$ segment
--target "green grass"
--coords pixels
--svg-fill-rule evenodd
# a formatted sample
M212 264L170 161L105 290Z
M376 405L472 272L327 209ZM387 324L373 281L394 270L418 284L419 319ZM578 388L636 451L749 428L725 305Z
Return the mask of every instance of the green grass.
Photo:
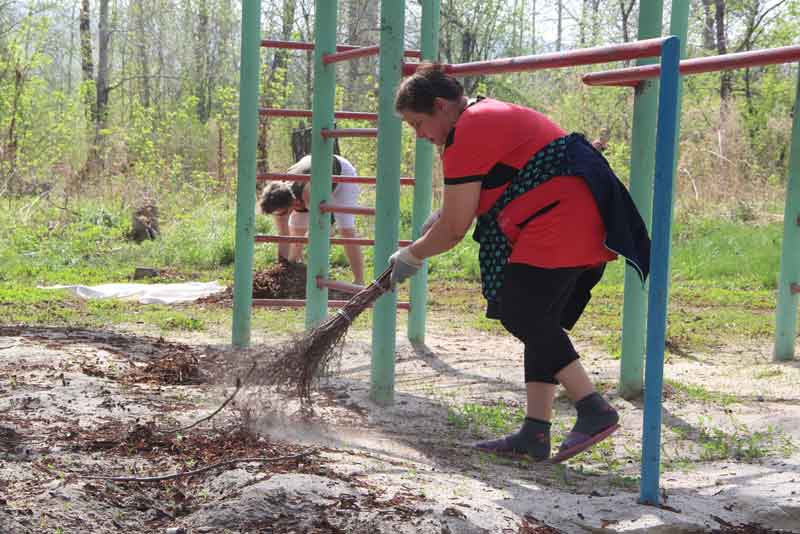
M37 286L60 284L97 284L129 281L136 265L166 270L170 276L150 282L185 280L232 282L234 245L234 203L230 197L195 191L160 200L162 238L136 245L128 239L130 207L116 201L84 200L63 209L28 198L16 200L3 199L4 209L0 211L0 321L39 324L98 324L142 323L164 330L201 331L228 327L230 310L223 308L164 307L80 300L61 292L40 290ZM781 222L758 225L723 218L688 216L675 224L668 332L669 350L679 355L682 351L707 349L746 339L769 339L774 329L775 282L779 265ZM469 234L454 250L431 259L429 302L434 315L463 316L465 320L449 321L449 328L472 328L500 335L505 332L499 322L485 319L480 287L476 245ZM615 357L619 356L624 263L612 262L573 335L579 340L588 341ZM254 327L296 332L302 322L302 311L258 311L254 313ZM341 247L332 247L332 276L347 280L350 273ZM255 268L264 269L274 259L275 247L258 245L255 250ZM408 213L411 202L402 202L401 237L410 235ZM256 216L257 233L273 233L270 218ZM366 248L367 272L372 272L372 249ZM364 234L372 232L364 218L359 218L359 227ZM369 327L369 321L359 321L357 327Z
M674 380L666 379L665 384L670 388L679 396L684 399L697 402L718 404L724 407L741 401L736 396L728 393L712 391L700 385L680 383Z
M699 417L697 426L671 427L672 432L676 439L664 445L665 467L685 469L690 469L699 462L708 462L724 460L733 460L743 462L755 462L767 457L789 457L797 451L797 446L789 436L782 429L772 426L760 431L754 431L738 421L731 415L729 427L723 428L717 425L708 417Z
M500 402L493 405L484 405L472 403L468 403L461 405L453 405L448 408L448 423L459 429L468 430L480 434L499 435L508 433L518 428L522 423L525 417L524 409L518 408L512 408Z

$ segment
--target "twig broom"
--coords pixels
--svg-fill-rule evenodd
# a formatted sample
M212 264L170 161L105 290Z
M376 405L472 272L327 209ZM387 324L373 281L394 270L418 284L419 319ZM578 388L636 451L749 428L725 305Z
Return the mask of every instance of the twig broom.
M381 296L390 290L391 265L375 280L356 294L342 307L309 332L278 347L255 349L253 364L256 368L251 370L251 382L264 386L272 386L283 392L295 395L305 404L310 402L311 392L321 371L327 368L333 359L340 354L345 335L352 322Z

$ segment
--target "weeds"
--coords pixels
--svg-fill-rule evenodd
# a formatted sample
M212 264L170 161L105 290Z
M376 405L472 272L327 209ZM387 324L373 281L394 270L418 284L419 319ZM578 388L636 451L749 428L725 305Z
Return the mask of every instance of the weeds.
M709 418L701 417L699 421L700 430L697 442L700 448L700 460L705 461L710 461L731 459L739 461L749 462L766 457L772 453L784 454L795 449L791 439L781 430L771 425L766 430L752 432L746 425L736 422L731 416L732 430L726 431L713 426Z
M493 435L506 434L518 428L522 423L526 415L522 408L511 408L501 402L489 406L472 403L448 407L448 423L462 430L468 430L478 434L488 433Z
M771 425L761 431L752 431L747 425L737 421L733 415L729 415L729 423L725 429L716 425L709 416L700 416L696 427L686 425L671 428L675 439L663 445L664 467L689 470L700 462L722 461L729 460L744 462L754 462L769 456L789 457L797 450L797 446L783 430Z
M706 403L715 403L724 407L741 401L735 396L727 393L711 391L699 385L693 384L686 384L669 379L664 382L673 391L687 399L697 402Z

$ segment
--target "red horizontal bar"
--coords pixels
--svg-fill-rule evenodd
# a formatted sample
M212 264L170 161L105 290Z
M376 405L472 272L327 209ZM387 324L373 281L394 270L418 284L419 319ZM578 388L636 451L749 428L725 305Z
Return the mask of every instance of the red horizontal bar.
M287 236L265 235L255 235L255 242L260 243L283 243L304 244L308 244L308 238L300 236ZM348 244L364 246L370 246L375 244L374 240L359 238L330 238L330 244L344 245ZM411 241L405 241L401 240L398 244L401 246L411 245Z
M347 293L354 294L358 293L363 290L365 286L338 281L326 279L320 276L316 276L316 284L318 288L323 288L325 287Z
M265 39L261 41L261 46L267 48L295 49L298 50L313 50L315 47L314 43L294 41L272 40ZM336 49L338 52L360 49L365 47L354 45L347 45L337 44ZM403 52L405 57L421 57L421 52L418 50L407 50Z
M323 55L322 62L327 65L333 63L379 54L380 48L378 44L373 46L363 47L355 49Z
M543 69L585 65L640 58L659 56L663 42L665 38L654 38L645 40L606 46L534 55L513 57L457 64L448 64L444 65L445 72L453 76L469 76L538 70ZM417 69L417 64L406 63L403 67L403 74L410 75Z
M252 306L265 307L305 307L306 301L302 299L252 299ZM350 301L338 300L328 300L328 307L335 308L340 308L345 306ZM397 302L397 308L400 309L410 310L410 303L406 302ZM371 303L368 307L372 307Z
M800 293L800 284L795 283L791 283L790 286L790 291L792 294L796 294Z
M687 75L751 67L794 62L800 60L800 45L777 48L736 53L680 61L680 71L681 75ZM655 78L660 75L660 65L656 64L615 70L591 73L584 75L582 79L585 84L609 86L615 85L634 86L643 80Z
M310 110L271 108L261 108L258 113L263 116L290 117L312 117L312 111ZM368 112L339 111L334 113L334 117L338 119L345 119L366 120L376 122L379 114Z
M359 215L375 215L375 209L366 207L354 206L347 206L334 204L320 203L320 211L324 213L341 213Z
M304 174L297 175L280 173L257 174L257 181L286 181L309 182L312 175ZM354 176L332 175L332 183L339 183L376 184L376 177ZM415 179L408 177L400 177L400 185L415 185Z
M322 129L320 132L323 138L359 137L377 137L378 133L378 128L337 128L335 129Z

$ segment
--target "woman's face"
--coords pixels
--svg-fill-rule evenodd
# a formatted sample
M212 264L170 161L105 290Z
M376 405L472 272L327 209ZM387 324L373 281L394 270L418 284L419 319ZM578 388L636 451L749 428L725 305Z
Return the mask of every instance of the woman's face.
M287 216L293 211L297 210L301 210L305 208L304 203L296 199L293 199L291 204L288 207L277 209L270 213L276 216Z
M418 138L426 139L436 145L441 146L445 144L448 136L457 119L457 115L453 116L450 102L441 98L435 98L432 113L417 112L409 110L404 111L401 113L403 120L409 124L414 130Z

